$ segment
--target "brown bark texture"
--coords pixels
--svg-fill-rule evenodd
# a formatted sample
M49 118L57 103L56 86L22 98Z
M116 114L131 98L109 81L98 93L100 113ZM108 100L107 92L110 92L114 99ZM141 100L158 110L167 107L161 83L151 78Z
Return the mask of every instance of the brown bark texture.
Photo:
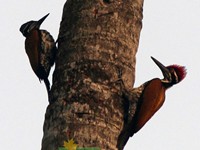
M143 0L67 0L64 6L63 13L58 39L58 52L56 58L55 70L53 74L53 84L50 93L50 103L46 111L44 126L44 134L42 142L42 150L58 150L58 147L62 147L64 142L73 139L76 144L80 147L99 147L103 150L110 150L123 149L124 144L119 142L123 141L119 136L122 131L127 124L126 120L128 113L126 101L122 94L122 87L119 81L122 79L126 88L132 88L134 83L135 76L135 57L137 50L139 41L140 31L142 27L142 14ZM136 111L134 106L133 111Z

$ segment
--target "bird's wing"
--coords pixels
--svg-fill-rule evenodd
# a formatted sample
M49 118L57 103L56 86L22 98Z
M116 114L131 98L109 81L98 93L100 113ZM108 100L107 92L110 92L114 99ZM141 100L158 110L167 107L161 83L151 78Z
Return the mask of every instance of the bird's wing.
M163 104L165 99L165 89L160 79L154 79L150 81L149 82L146 86L144 90L138 103L138 104L135 116L134 123L134 133L135 133L141 129L146 123L157 111Z

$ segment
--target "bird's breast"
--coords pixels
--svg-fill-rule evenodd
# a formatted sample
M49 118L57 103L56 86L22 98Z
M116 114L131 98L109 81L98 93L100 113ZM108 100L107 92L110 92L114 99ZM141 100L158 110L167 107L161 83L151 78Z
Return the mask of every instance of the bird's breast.
M27 37L25 41L25 46L26 52L28 56L31 66L34 72L36 73L39 66L39 55L40 51L39 53L40 41L39 34L37 30L35 30L31 32Z

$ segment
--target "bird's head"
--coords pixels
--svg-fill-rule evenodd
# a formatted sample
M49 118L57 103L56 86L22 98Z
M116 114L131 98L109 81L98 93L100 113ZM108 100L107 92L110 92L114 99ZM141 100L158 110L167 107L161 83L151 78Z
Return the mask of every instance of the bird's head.
M35 29L39 29L40 26L47 17L49 14L49 13L37 21L29 21L25 23L22 25L21 24L20 31L25 37L31 32L29 31L31 31Z
M152 59L160 69L161 70L164 77L164 79L162 79L162 82L167 84L169 87L173 85L178 83L184 79L186 75L186 70L184 66L177 65L173 65L167 66L166 67L157 60L155 58L151 57Z

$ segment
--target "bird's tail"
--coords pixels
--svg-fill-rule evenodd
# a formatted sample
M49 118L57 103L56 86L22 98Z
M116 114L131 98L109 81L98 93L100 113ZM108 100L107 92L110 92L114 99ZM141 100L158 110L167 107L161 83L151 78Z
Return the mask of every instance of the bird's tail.
M47 92L49 96L50 88L50 83L47 77L46 79L45 77L44 81L47 91Z

